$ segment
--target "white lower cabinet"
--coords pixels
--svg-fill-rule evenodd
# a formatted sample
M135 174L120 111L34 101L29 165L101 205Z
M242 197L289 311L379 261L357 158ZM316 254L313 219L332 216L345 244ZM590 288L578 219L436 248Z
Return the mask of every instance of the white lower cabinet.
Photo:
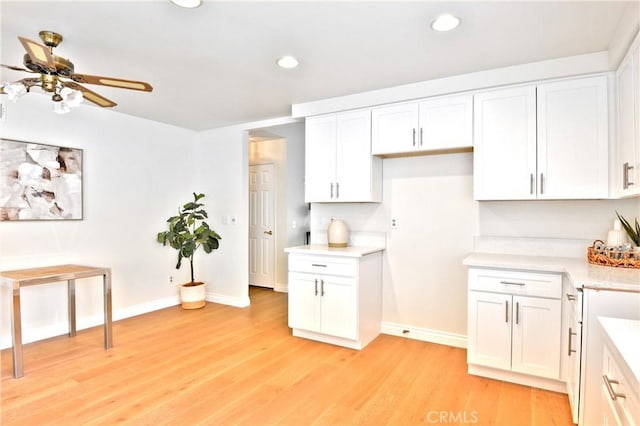
M293 331L293 335L360 350L380 334L382 307L381 270L382 264L380 251L359 257L351 257L290 253L289 258L288 302L289 324Z
M605 345L603 357L601 395L602 425L612 425L619 426L640 424L640 403L638 399L638 381L630 374L626 374L620 362L621 357L614 355L615 349Z
M356 304L357 306L356 291L357 283L355 278L333 277L331 276L292 272L289 276L289 327L296 329L302 329L349 339L357 339Z
M563 388L560 381L561 329L561 275L487 269L477 269L471 268L469 273L468 316L468 341L467 358L470 373L504 380L556 390ZM530 380L531 376L544 380Z

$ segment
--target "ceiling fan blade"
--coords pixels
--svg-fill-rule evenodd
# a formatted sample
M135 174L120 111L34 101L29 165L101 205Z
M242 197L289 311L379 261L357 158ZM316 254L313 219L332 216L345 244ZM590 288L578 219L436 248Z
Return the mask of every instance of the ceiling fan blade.
M21 37L17 37L22 44L30 58L32 62L46 69L51 72L56 71L55 62L51 53L47 47L34 41Z
M101 107L112 107L117 105L116 103L92 91L81 85L74 82L62 82L63 86L68 87L72 89L79 90L82 92L84 98L89 101Z
M35 72L28 69L16 66L1 64L0 65L1 67L17 71L33 73Z
M150 92L153 90L152 86L148 83L141 81L137 81L108 77L80 74L74 74L70 77L77 82L87 84L93 84L114 87L119 88L136 90Z

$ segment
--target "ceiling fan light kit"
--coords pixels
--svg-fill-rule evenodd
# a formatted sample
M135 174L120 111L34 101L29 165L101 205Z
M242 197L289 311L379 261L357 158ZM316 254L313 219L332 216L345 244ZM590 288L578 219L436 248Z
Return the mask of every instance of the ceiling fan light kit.
M26 52L23 58L23 64L26 68L1 64L3 68L34 74L40 74L39 77L27 78L11 83L5 83L0 89L0 95L7 95L7 99L14 102L20 97L29 92L32 87L40 87L44 92L52 93L53 111L60 114L66 113L80 104L85 99L101 107L112 107L118 104L83 86L78 83L99 85L127 89L150 92L154 89L146 82L82 74L77 74L71 61L53 54L53 49L63 41L63 37L59 34L52 31L40 31L39 35L44 45L23 37L18 37Z

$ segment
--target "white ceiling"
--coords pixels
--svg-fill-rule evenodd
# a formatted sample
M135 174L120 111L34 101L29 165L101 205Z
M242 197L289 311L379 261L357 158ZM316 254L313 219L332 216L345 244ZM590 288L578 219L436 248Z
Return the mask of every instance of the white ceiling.
M203 130L231 124L288 116L292 103L300 103L487 69L607 50L628 3L612 1L497 2L419 2L233 2L207 1L197 9L181 9L166 1L15 1L1 0L1 60L2 64L21 65L24 52L16 37L20 35L39 41L38 32L45 29L62 33L64 40L54 53L74 61L76 72L147 81L155 88L151 93L87 86L120 104L114 108L123 113L196 130ZM430 29L429 23L441 12L450 12L462 18L462 25L451 33L438 33ZM281 70L274 61L283 54L294 54L302 63L296 70ZM25 73L3 70L2 81L11 81L26 77Z

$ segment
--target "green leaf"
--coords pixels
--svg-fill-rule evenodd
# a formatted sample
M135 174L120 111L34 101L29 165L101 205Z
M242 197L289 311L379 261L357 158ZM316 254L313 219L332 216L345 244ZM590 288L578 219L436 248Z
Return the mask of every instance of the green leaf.
M634 243L636 246L640 246L640 226L638 226L637 217L635 220L635 230L627 220L616 211L616 214L629 237Z

